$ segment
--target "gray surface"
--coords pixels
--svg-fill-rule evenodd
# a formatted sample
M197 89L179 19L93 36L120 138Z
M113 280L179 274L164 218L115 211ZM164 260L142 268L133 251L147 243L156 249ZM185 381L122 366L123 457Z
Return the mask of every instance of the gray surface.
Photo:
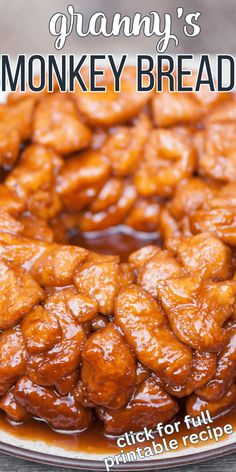
M178 35L180 42L178 48L174 48L172 40L168 49L168 54L181 53L227 53L236 54L235 28L236 4L235 0L128 0L14 0L0 0L0 52L8 53L14 56L19 53L29 54L34 53L54 53L54 39L48 31L48 23L51 16L56 12L66 13L67 4L73 4L78 12L83 12L86 22L94 12L103 11L110 20L116 11L124 15L133 16L136 11L148 16L150 11L158 11L163 19L164 12L171 12L173 20L174 33ZM155 54L155 46L158 38L152 37L148 38L141 34L139 38L133 37L127 38L122 35L118 38L86 37L81 39L74 34L68 39L62 53L111 53L121 54L125 52L132 54L140 53ZM200 35L195 38L189 38L183 35L183 20L176 21L176 6L183 6L185 13L197 11L201 12L200 23L202 30Z
M186 467L177 468L165 469L166 472L232 472L236 472L236 453L216 460L213 460L199 464L184 466ZM0 472L68 472L69 469L48 466L25 461L2 455L0 455Z

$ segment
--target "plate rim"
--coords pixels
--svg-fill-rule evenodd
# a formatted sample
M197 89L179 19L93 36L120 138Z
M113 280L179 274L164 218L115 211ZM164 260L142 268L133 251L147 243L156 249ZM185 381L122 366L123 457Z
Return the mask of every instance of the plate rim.
M103 460L97 460L65 457L31 450L23 447L11 445L4 442L0 441L0 452L4 454L25 460L53 466L76 469L78 470L99 471L105 471L105 465ZM130 471L137 470L157 470L197 463L231 454L236 451L236 442L227 445L223 445L215 450L213 446L209 450L192 453L182 456L142 461L136 461L129 464L119 464L119 466L114 466L114 470Z

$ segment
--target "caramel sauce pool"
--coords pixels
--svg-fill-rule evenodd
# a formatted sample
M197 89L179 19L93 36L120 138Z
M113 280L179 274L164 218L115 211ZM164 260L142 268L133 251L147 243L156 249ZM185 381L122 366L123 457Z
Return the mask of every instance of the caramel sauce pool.
M88 430L80 433L76 433L66 434L57 432L51 429L46 423L39 421L31 420L24 424L18 425L10 423L2 412L0 414L0 430L10 434L23 440L38 440L43 441L51 446L60 447L63 449L76 452L76 451L97 454L101 453L107 456L119 453L120 449L116 443L116 438L109 437L104 435L102 423L98 420L93 423ZM187 429L182 420L180 431L171 435L162 436L168 441L172 439L176 439L180 445L177 451L184 448L182 444L181 438L186 435L199 432L206 429L207 424L197 428ZM209 426L213 427L220 426L223 428L226 424L231 424L236 432L236 408L218 418ZM137 443L133 446L123 448L124 451L135 450L137 446L143 448L146 446L151 445L151 441L142 443ZM191 444L191 447L197 448L203 445L215 444L214 438L206 442L195 444ZM183 419L184 412L172 421ZM224 435L220 440L221 442L229 436ZM160 440L157 434L155 440L158 444ZM170 451L174 454L176 451Z
M107 456L112 454L119 453L120 450L116 444L116 438L109 437L104 435L102 423L98 420L94 421L88 430L80 433L75 433L67 434L54 431L44 422L35 420L31 420L24 424L17 425L9 422L3 412L0 412L0 429L5 432L10 434L23 440L38 440L43 441L51 446L60 447L72 451L83 451L87 453L102 453ZM126 262L130 253L144 246L152 244L156 244L160 245L160 239L157 233L140 233L121 226L115 229L94 233L89 235L81 234L72 235L71 239L71 243L104 254L119 254L122 262ZM181 449L181 438L192 433L198 433L206 428L206 425L188 430L181 420L185 414L183 410L172 422L179 419L181 423L180 431L172 435L164 436L167 440L176 439L180 445L179 449ZM214 427L219 426L223 427L230 422L235 432L236 428L236 408L218 418L209 426ZM126 451L134 449L138 446L142 448L152 443L146 442L122 449ZM204 444L209 444L215 441L209 439L207 443L200 442L196 445L191 445L191 447L198 447ZM159 443L159 438L157 434L155 442ZM226 436L220 439L225 439Z
M76 234L70 238L72 244L103 254L119 255L121 259L121 262L127 262L129 254L145 246L153 244L156 245L160 245L161 241L160 236L156 233L146 233L135 231L125 226L118 226L118 227L102 231L91 233Z

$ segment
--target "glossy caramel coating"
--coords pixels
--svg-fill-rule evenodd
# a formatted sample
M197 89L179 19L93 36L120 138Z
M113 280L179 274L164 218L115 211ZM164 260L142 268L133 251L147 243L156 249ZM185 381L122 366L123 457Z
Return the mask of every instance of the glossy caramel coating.
M172 248L176 254L177 258L183 266L186 271L189 275L196 273L205 279L224 280L230 279L232 275L232 255L228 247L218 238L210 233L203 233L195 236L183 237L177 238L175 242L169 243L168 247L172 246Z
M229 100L226 102L223 101L223 103L218 103L216 107L213 108L207 117L207 123L231 123L235 122L236 116L236 105L235 94L229 94Z
M175 416L178 410L177 402L172 398L156 383L154 379L149 378L138 386L132 398L126 407L117 411L105 410L99 409L99 417L104 421L105 431L108 434L119 435L128 431L141 431L144 427L151 428L155 427L160 422L166 422Z
M61 396L65 396L71 393L73 393L79 379L79 372L78 370L74 370L73 372L61 378L57 381L55 383L55 388L59 395Z
M4 210L0 210L0 232L5 233L19 234L23 234L25 227L22 223L22 221L20 221L12 216Z
M206 116L216 113L217 107L222 107L219 109L223 110L229 100L232 101L233 94L210 91L208 85L202 84L198 92L188 91L187 93L183 92L170 92L167 87L167 82L164 81L163 86L164 89L162 93L156 93L153 98L151 104L154 123L159 127L170 127L180 125L193 125L204 120ZM191 75L186 75L182 78L184 87L192 86L193 90L197 79L197 75L193 70ZM177 82L177 78L175 76L175 82Z
M107 93L83 93L77 88L72 94L61 94L55 82L54 92L11 94L0 108L0 277L1 283L0 324L0 407L10 421L25 422L34 417L45 421L53 428L75 432L88 428L92 417L103 422L105 433L116 435L171 421L180 407L195 415L207 408L214 415L223 413L235 404L235 392L236 248L236 105L235 94L211 93L205 85L199 93L135 92L135 68L128 67L124 69L119 95L113 91L113 77L108 70L98 80L98 84L107 86ZM193 85L196 77L184 77L184 85ZM83 69L85 81L89 85L87 70Z
M83 92L78 88L75 90L74 99L79 111L81 112L85 119L90 125L95 126L109 127L112 126L125 123L136 116L145 106L153 92L145 92L136 93L136 78L135 69L131 67L126 67L121 82L121 87L118 95L114 90L114 79L110 71L105 71L105 77L101 77L98 81L98 86L106 86L106 93L96 92L91 93L87 92Z
M38 217L27 212L27 213L22 214L19 218L19 222L23 225L23 230L22 228L21 234L27 238L31 239L35 239L50 242L54 241L53 240L53 232L52 230L44 219L38 218Z
M7 124L10 128L16 130L19 134L20 142L26 141L25 140L29 139L32 131L32 121L34 109L34 101L32 98L28 98L15 103L0 105L0 119L3 124Z
M74 272L81 262L86 259L87 251L82 248L67 245L63 245L30 239L15 235L4 233L0 233L0 254L3 259L10 262L14 260L15 263L30 272L33 277L43 286L49 287L70 285L73 282Z
M124 190L124 183L122 180L115 178L110 178L104 185L101 190L93 200L89 206L89 211L95 214L103 212L108 210L112 205L116 205L121 197Z
M162 197L168 197L172 195L175 189L181 180L185 179L191 176L195 169L197 164L197 158L196 151L189 136L183 135L176 130L155 129L150 135L148 142L145 148L144 157L141 162L140 167L135 174L135 183L140 194L147 197L148 196L156 195Z
M101 262L91 261L85 262L81 267L76 270L74 278L74 284L79 291L89 297L96 302L97 302L100 313L105 315L109 315L113 313L114 299L118 291L120 286L124 285L125 286L132 282L132 279L123 277L122 268L116 261L108 261L110 260Z
M2 184L0 184L0 197L1 209L10 214L14 216L16 216L25 210L26 206L25 202L20 198L15 193L14 189L10 190L6 185Z
M166 206L163 206L160 211L159 226L158 228L161 236L165 242L166 247L168 248L167 242L173 238L180 236L182 233L180 227L179 229L179 224L171 214L169 210Z
M124 333L129 344L134 351L139 361L151 370L158 374L161 378L167 382L179 385L184 384L191 370L192 355L191 350L175 337L170 329L166 318L160 307L150 295L144 290L135 285L132 285L120 291L115 301L115 321L121 328Z
M18 404L16 402L14 395L14 387L13 389L6 393L6 395L1 399L0 404L0 408L6 413L8 418L13 421L17 423L21 423L27 421L30 415L28 413L25 409Z
M203 203L201 207L190 215L190 223L191 231L195 234L201 233L207 231L216 235L226 244L235 248L236 242L236 187L234 182L233 182L220 187L214 195Z
M91 189L95 189L94 197L102 187L110 174L110 162L102 155L96 151L87 151L82 154L68 158L64 164L58 176L56 184L56 189L64 204L67 207L79 209L76 205L77 201L81 199L81 193L84 198L84 204L90 203L90 195L85 198L86 194L84 194L85 190Z
M155 200L155 198L146 199L141 197L139 197L135 202L124 221L124 224L132 228L137 231L146 232L156 232L160 225L160 214L161 208L159 202Z
M141 158L146 143L152 130L152 123L146 114L140 114L132 127L122 127L112 128L110 136L105 141L100 151L110 160L114 175L121 177L128 176L133 173Z
M67 305L70 311L70 312L78 322L85 322L90 321L94 319L98 313L98 303L90 298L84 295L77 293L75 294L70 296L67 301Z
M83 351L81 377L89 401L96 405L106 407L110 409L119 409L125 406L131 397L134 388L135 376L135 360L125 340L114 325L110 323L105 328L93 334L86 342Z
M199 167L199 171L201 175L215 179L221 182L230 182L235 181L236 177L235 156L235 139L236 123L215 123L213 124L209 124L204 131L204 145L202 153L200 153Z
M177 93L172 93L165 91L161 94L157 94L153 97L152 104L152 108L153 118L156 126L161 127L168 127L175 126L181 124L189 124L194 123L200 121L202 116L202 112L201 108L194 98L193 94Z
M92 331L97 331L101 329L105 328L108 323L108 321L106 317L102 315L98 314L93 320L91 320L90 326Z
M167 315L172 329L175 335L183 342L197 350L204 351L216 352L220 350L226 341L222 326L232 314L234 306L236 294L236 287L235 283L231 281L223 282L204 281L198 276L175 278L159 282L157 290L160 301Z
M16 161L20 151L20 147L21 141L19 132L13 127L7 123L1 123L0 138L0 166L4 168L8 168L12 166Z
M160 254L160 249L158 246L154 245L150 245L142 248L141 249L134 252L129 255L129 263L137 270L141 269L148 261L154 258L155 258L155 256Z
M160 250L155 256L148 259L146 263L138 270L138 274L137 278L138 284L153 296L156 297L157 295L157 289L159 281L168 279L174 277L180 277L184 275L184 270L176 259L172 254L167 251Z
M135 385L137 386L142 383L150 377L150 370L142 364L139 361L136 366L136 378Z
M194 233L209 232L209 231L217 235L224 243L234 247L236 246L236 209L232 208L223 207L223 208L214 209L210 210L199 210L194 213L191 217L190 221L191 229Z
M198 209L216 194L217 187L212 184L203 181L199 178L195 177L191 177L190 179L182 181L177 187L169 206L169 210L172 216L178 221L179 221L187 215Z
M82 351L84 343L86 339L86 332L82 325L72 316L67 304L70 297L74 295L74 290L69 288L63 290L53 291L45 301L45 310L49 313L48 320L51 320L48 329L47 339L44 340L44 347L36 352L31 350L28 354L27 363L27 372L32 381L40 385L54 385L62 378L74 372L80 365ZM54 322L54 330L51 322Z
M88 427L91 420L91 414L89 410L84 409L81 405L77 404L72 396L64 397L60 397L54 393L49 389L33 384L29 378L26 376L20 379L17 383L14 392L14 396L17 403L27 411L32 414L47 421L53 428L58 430L81 431Z
M47 351L60 341L62 335L62 331L61 326L58 319L45 310L42 306L37 306L34 310L24 317L21 324L21 328L26 348L28 353L38 353L42 352Z
M0 329L5 329L13 326L38 303L44 299L44 291L36 281L25 270L15 266L11 263L0 260L0 279L1 289L0 310Z
M26 356L27 354L25 349L24 340L20 328L16 327L7 330L0 334L0 396L4 395L8 390L16 381L19 377L25 374L26 370Z
M218 356L216 372L213 378L201 388L197 390L197 394L203 399L211 401L215 401L220 399L224 397L227 392L229 388L234 382L236 375L236 328L235 323L227 329L227 343L223 349Z
M27 147L21 156L20 162L6 178L5 183L9 190L17 195L24 203L28 210L32 213L36 210L36 216L42 217L46 219L51 218L60 211L61 207L58 196L54 193L55 178L62 164L62 159L53 151L38 145L32 145ZM46 200L42 198L42 192L44 194L51 195ZM37 204L35 202L36 194L38 199Z
M72 100L66 96L59 92L47 96L44 100L40 102L34 115L33 134L33 142L44 145L52 148L61 155L71 154L89 146L91 138L91 133L88 127L81 122Z
M214 417L220 414L225 411L227 411L232 408L235 404L236 398L236 388L235 383L227 392L225 396L221 399L214 401L210 401L204 400L197 396L198 395L193 395L188 398L186 404L187 413L192 417L200 415L201 412L208 410L211 416Z
M165 388L168 393L178 398L182 398L187 396L196 391L200 391L201 387L206 385L214 376L216 372L217 366L217 357L216 353L211 352L197 351L193 351L192 364L192 370L190 375L185 384L181 386L172 386L165 383Z
M132 208L137 196L136 187L132 184L127 184L125 187L116 203L108 207L106 211L102 211L94 214L92 211L88 211L81 215L78 220L78 227L82 232L86 232L103 230L111 226L116 226L122 223L125 219L129 212Z

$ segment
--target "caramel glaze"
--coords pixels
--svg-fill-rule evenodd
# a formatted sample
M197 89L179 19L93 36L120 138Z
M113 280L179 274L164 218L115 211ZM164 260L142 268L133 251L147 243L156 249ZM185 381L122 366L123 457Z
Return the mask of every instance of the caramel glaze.
M116 443L116 438L104 435L102 423L98 420L92 423L89 429L78 434L74 433L68 434L56 432L49 427L46 423L41 421L31 420L23 424L16 424L10 423L2 412L0 412L0 430L10 434L23 440L40 440L51 446L60 447L72 451L77 451L89 453L109 455L116 454L120 451ZM227 424L231 424L236 432L236 408L214 420L211 427L221 426L222 428ZM181 427L179 432L172 435L164 436L167 440L176 439L180 445L179 449L183 448L181 438L192 433L198 433L202 430L206 429L206 425L198 428L193 428L189 430L181 422ZM147 442L123 448L124 451L133 450L138 446L142 448L152 443L147 441ZM175 420L181 420L185 412L182 411ZM190 446L196 448L207 443L200 443ZM228 436L224 435L221 439L222 442ZM209 439L207 445L215 441ZM158 443L160 440L157 435L156 442Z
M119 254L122 262L126 262L130 253L150 244L155 244L160 245L161 240L158 233L146 233L135 231L128 227L120 225L120 226L102 231L87 233L75 233L71 235L70 242L75 245L103 254L110 254L115 255Z
M9 422L3 412L0 412L0 429L24 440L40 440L52 446L60 447L72 451L83 451L87 453L101 453L107 455L119 453L119 449L116 443L116 438L110 436L106 436L103 432L103 424L98 420L94 421L91 425L89 429L83 432L70 434L54 431L45 422L32 419L23 424L16 424ZM71 235L71 242L72 244L81 246L90 250L105 254L119 254L122 261L126 261L129 254L138 249L149 244L160 244L160 239L157 233L139 233L123 227L92 234L88 237L84 234L75 234ZM216 418L212 426L223 426L230 423L236 431L236 408ZM197 433L207 427L205 426L188 430L181 421L181 427L179 432L169 436L164 436L168 439L176 439L181 446L181 437L193 433ZM135 446L130 446L123 450L134 450L137 446L144 447L150 443L146 442ZM184 415L183 409L174 420L181 420ZM196 445L192 445L192 447L199 447L203 442ZM157 437L155 442L160 442ZM208 444L213 440L209 440Z

